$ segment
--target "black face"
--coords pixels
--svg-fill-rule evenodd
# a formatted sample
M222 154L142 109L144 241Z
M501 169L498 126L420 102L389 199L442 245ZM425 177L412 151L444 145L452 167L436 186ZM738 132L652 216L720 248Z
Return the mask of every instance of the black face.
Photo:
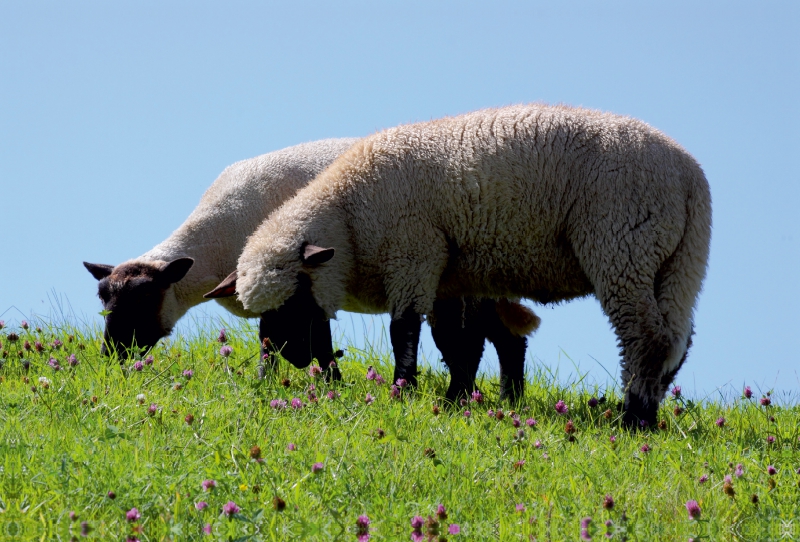
M315 346L330 340L330 329L328 320L311 293L311 283L308 276L301 274L298 278L298 290L279 309L262 313L260 327L260 339L269 338L273 349L280 352L283 357L297 368L306 368L311 362L313 357L321 358L324 353L317 353Z
M139 350L146 350L154 346L158 340L171 332L171 328L165 328L161 322L161 312L165 294L170 285L183 277L194 262L188 258L182 258L169 263L164 269L145 263L127 264L115 267L84 264L93 276L98 279L98 294L103 304L104 311L108 312L105 317L104 343L100 349L103 354L107 355L115 349L121 357L130 357Z

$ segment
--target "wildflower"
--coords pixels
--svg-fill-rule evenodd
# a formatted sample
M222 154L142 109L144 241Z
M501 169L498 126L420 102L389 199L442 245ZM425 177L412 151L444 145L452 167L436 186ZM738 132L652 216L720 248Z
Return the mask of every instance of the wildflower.
M760 399L760 404L765 407L770 405L771 404L771 400L770 398L765 396Z
M492 418L496 415L495 414L494 410L490 409L487 412L487 416L491 418Z
M752 391L750 387L751 386L745 386L743 392L743 396L748 399L750 399L752 396Z
M296 445L293 443L289 443L287 446L287 450L290 451L295 451L296 449Z
M275 496L272 501L272 505L274 509L278 511L282 511L284 510L286 506L286 502L281 498L279 496Z
M667 422L664 420L660 420L657 425L657 427L661 430L666 430L667 428Z
M741 463L737 465L734 473L737 478L741 478L743 476L744 472L743 466Z
M690 520L696 520L700 518L701 514L701 510L699 505L696 500L690 500L686 502L686 507Z
M145 358L144 363L145 365L149 366L153 365L154 361L154 357L151 355L150 355Z
M310 403L317 403L318 401L318 399L316 395L313 391L309 391L307 394L307 397Z
M211 535L212 533L212 526L210 523L206 523L203 528L203 533L207 535Z
M436 513L439 520L445 520L448 516L445 508L443 504L438 504L437 506Z
M5 324L3 320L0 320L0 330L4 328L5 326Z
M370 365L367 370L366 377L367 380L375 380L378 375L378 373L374 370L373 366Z
M322 370L320 366L315 364L312 364L309 368L309 376L316 378L320 376L322 374Z
M614 505L614 500L611 494L606 494L603 500L603 501L602 505L604 509L609 510L613 509Z
M518 417L514 417L512 420L512 423L513 427L517 428L520 427L521 423Z
M565 428L565 432L568 434L572 434L576 432L576 429L574 424L572 420L570 420L566 423Z
M203 501L198 501L195 505L196 510L201 511L205 509L209 506L207 502Z
M259 446L255 445L251 447L249 454L251 459L259 459L261 456L261 450Z
M108 491L107 494L107 498L111 499L112 500L116 499L116 495L114 491Z
M611 443L615 443L616 441L616 437L615 435L611 435L609 438L609 440Z
M471 397L472 401L478 403L483 403L484 399L483 396L480 391L476 390L472 392Z
M701 485L702 484L708 481L709 478L707 474L703 474L699 479L698 481Z
M86 537L88 536L92 529L88 522L84 521L85 522L81 522L80 527L81 536Z
M44 348L43 344L39 341L35 341L34 344L34 350L37 352L41 353L44 349Z
M640 449L642 453L647 453L652 450L651 449L648 445L649 444L643 444Z
M715 422L718 427L724 427L725 423L725 418L723 417L719 417Z
M465 418L467 418L471 417L471 411L467 410L465 410L463 414Z
M396 386L401 389L405 388L407 385L407 380L401 378L396 381Z
M74 354L70 354L70 355L67 360L69 365L69 366L73 367L78 366L79 362L77 358Z
M580 523L581 529L585 529L584 530L588 529L590 524L592 520L591 517L586 517L582 519Z
M548 460L549 459L549 455L545 452L542 454L542 458L545 460Z
M356 526L358 534L364 534L368 532L369 528L370 520L367 515L359 515L356 521Z
M521 460L523 459L517 461L513 464L513 468L517 470L519 470L524 466L525 462L525 460Z
M374 401L374 397L369 393L367 393L364 400L365 404L369 405L370 404Z
M32 347L31 346L30 342L27 340L25 340L23 344L23 348L27 351L30 351Z
M767 471L769 475L773 476L778 473L774 466L770 465L767 467Z
M758 504L759 500L758 495L754 493L755 494L752 494L750 499L753 504Z
M525 511L526 509L525 505L522 503L517 503L515 507L516 512L521 513Z
M230 346L226 345L225 345L221 347L219 352L221 356L225 357L226 358L230 356L233 350Z
M391 397L396 399L400 399L401 393L400 388L393 384L392 386L391 384Z
M417 531L421 530L424 524L424 520L425 519L420 516L413 516L411 520L411 525L414 530Z
M29 325L27 321L23 320L21 323L21 327L26 330L29 328Z
M149 406L147 411L148 415L153 416L157 413L158 409L158 405L155 403L153 403Z
M432 413L437 416L438 416L440 412L440 407L439 409L438 405L433 405L432 409Z
M540 440L536 440L534 444L534 447L538 449L542 447L542 442Z
M770 435L768 436L767 437L767 443L771 445L772 443L773 445L775 441L775 437L771 435Z
M640 420L639 425L641 426L639 427L646 428L648 425L649 427L649 422L646 420Z
M233 501L229 501L223 506L222 510L225 515L229 517L239 513L242 510Z
M528 418L525 423L530 427L533 427L538 424L536 420L532 418Z
M219 335L217 339L218 342L222 343L226 343L227 341L227 336L226 331L224 328L220 329Z
M291 402L291 407L296 410L300 409L303 407L303 403L301 399L297 398L293 398Z
M497 410L495 414L495 418L498 420L502 420L505 416L505 415L502 410Z
M730 497L734 497L735 491L732 484L732 480L730 476L725 476L723 486L723 492Z
M73 511L70 511L68 515L70 520L71 521L73 522L77 520L78 518L77 514Z
M330 400L334 400L340 396L339 392L338 392L334 390L330 390L327 394L327 398Z
M673 411L675 417L679 417L684 411L684 409L682 407L678 406L676 406Z
M217 486L217 484L215 480L208 479L201 482L201 486L203 490L207 492L210 491Z
M41 386L46 389L50 387L50 382L48 378L44 377L39 377L38 381L40 385Z
M613 415L611 409L608 409L604 411L603 416L606 419L611 419Z
M49 364L55 371L59 371L61 368L57 360L56 359L51 357L48 362L48 366Z
M126 513L126 517L127 521L132 522L137 521L139 520L141 516L136 507L132 508Z
M593 397L592 397L588 400L587 405L591 408L595 408L598 404L599 402L597 398Z
M319 462L312 464L312 473L316 473L320 471L324 468L324 463L320 462Z
M559 400L555 405L555 409L557 413L562 415L567 413L568 412L568 408L566 404L565 404L563 400Z
M17 341L19 338L19 336L15 333L12 332L7 335L7 340L12 343Z
M285 400L281 399L274 399L270 401L270 407L277 410L281 410L287 407L287 403Z
M450 524L448 528L448 533L452 535L455 535L460 533L460 526L457 524Z
M193 377L194 373L192 369L186 369L188 370L184 370L182 374L185 379L189 380Z
M673 397L677 398L681 397L681 386L674 386L671 391Z

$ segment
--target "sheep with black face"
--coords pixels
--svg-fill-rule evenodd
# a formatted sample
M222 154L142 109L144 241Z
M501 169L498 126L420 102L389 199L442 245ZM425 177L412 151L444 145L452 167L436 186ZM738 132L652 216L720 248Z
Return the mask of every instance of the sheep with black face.
M392 313L391 335L396 365L394 378L415 382L416 351L421 315L432 315L437 300L462 296L523 297L547 303L595 294L615 330L621 350L626 424L654 423L659 402L685 360L693 330L693 310L706 272L711 228L711 202L708 184L698 163L673 140L637 119L584 109L534 104L492 109L435 121L396 127L360 140L298 194L269 217L250 238L227 285L235 289L244 307L279 321L286 344L307 340L316 319L333 317L339 309Z

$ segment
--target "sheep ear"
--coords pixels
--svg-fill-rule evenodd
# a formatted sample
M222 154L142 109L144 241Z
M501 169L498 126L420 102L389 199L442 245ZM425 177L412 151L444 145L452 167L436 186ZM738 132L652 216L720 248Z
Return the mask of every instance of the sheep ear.
M203 297L209 299L223 298L233 296L236 292L236 282L238 275L237 271L234 271L227 277L213 290L203 295Z
M83 264L87 270L91 273L94 278L99 281L108 276L113 272L114 266L110 265L100 264L96 264L85 262Z
M333 258L335 250L332 248L324 248L308 244L304 248L301 258L304 265L311 267L315 267L324 263Z
M168 263L166 267L160 272L160 279L168 284L172 284L178 282L183 278L193 265L194 261L192 258L185 257L187 258L179 258Z

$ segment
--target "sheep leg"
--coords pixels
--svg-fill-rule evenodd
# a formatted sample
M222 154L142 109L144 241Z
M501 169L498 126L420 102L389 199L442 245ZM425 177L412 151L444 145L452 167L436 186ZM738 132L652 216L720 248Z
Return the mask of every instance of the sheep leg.
M481 318L487 339L492 343L497 351L500 371L500 398L515 402L523 397L525 381L524 372L525 355L527 346L527 337L514 335L502 321L496 309L496 302L492 300L483 300L481 304Z
M448 367L450 374L450 384L445 396L447 400L454 401L467 396L476 388L475 383L476 375L484 348L485 336L482 327L479 314L468 314L464 317L464 301L460 298L444 300L437 300L434 305L434 324L431 328L433 339L442 356L442 360Z
M415 387L417 383L417 357L421 325L421 316L410 306L397 318L392 320L390 327L390 337L395 358L395 368L393 382L394 383L403 378L409 386Z
M342 379L341 373L338 367L335 363L331 366L334 358L330 320L319 320L315 319L312 323L311 336L311 348L312 358L316 358L323 371L323 375L327 381L337 381Z

